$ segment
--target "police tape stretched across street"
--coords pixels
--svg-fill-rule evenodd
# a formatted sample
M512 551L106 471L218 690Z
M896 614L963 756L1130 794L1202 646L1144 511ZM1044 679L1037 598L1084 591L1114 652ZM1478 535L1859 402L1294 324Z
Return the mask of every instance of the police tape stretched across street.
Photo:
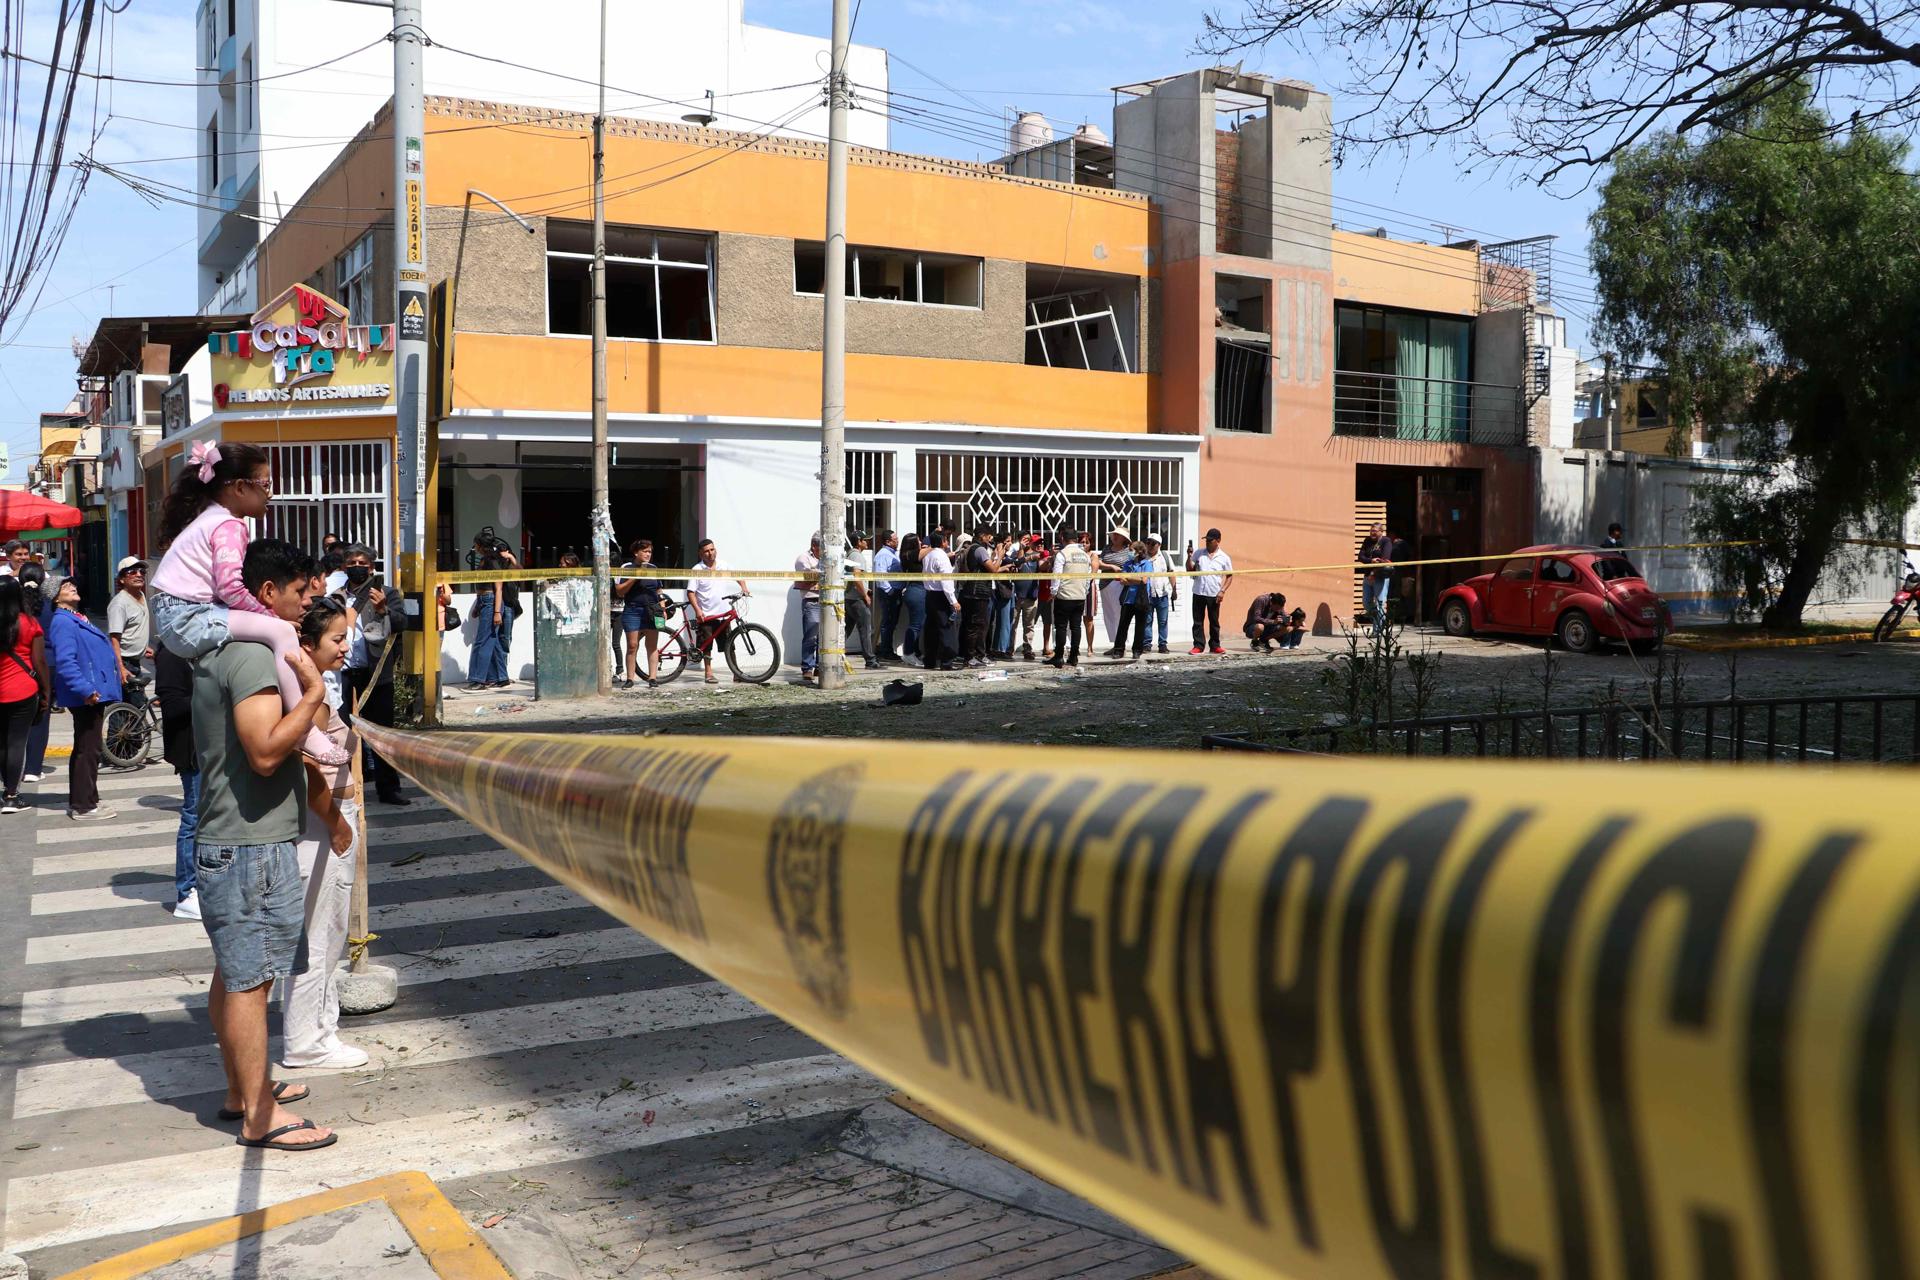
M1909 829L1920 784L1882 772L1707 773L1679 768L1429 764L858 742L404 733L364 726L372 745L449 806L606 910L1031 1166L1226 1277L1920 1276L1920 868Z

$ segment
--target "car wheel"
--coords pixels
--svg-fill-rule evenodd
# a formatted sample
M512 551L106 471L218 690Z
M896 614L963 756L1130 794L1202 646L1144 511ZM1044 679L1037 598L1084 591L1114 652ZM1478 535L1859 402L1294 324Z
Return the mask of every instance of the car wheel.
M1468 638L1474 633L1470 612L1464 601L1455 598L1449 600L1442 606L1441 617L1443 628L1448 635L1461 638Z
M1583 654L1594 652L1599 646L1600 638L1587 614L1578 609L1572 609L1562 615L1556 628L1556 634L1561 646L1571 652Z

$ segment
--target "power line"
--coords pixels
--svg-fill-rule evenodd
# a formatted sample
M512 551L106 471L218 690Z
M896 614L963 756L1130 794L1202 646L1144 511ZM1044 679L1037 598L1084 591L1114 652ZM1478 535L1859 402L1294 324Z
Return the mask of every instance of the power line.
M264 83L316 71L343 61L391 39L390 34L383 34L362 45L321 62L271 74L229 80L222 78L219 82L237 85ZM102 82L114 82L163 87L199 89L209 83L201 80L188 82L121 76L111 73L76 71L72 74ZM9 48L0 48L0 57L51 68L52 64ZM93 6L91 2L87 6L90 11Z

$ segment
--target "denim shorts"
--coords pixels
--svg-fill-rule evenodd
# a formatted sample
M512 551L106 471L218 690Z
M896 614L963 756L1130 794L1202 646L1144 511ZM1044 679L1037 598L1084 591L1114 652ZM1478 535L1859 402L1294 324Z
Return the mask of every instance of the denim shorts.
M195 844L195 874L203 924L226 988L231 991L248 991L266 982L305 972L307 967L304 928L304 886L293 841L259 845Z
M156 636L165 647L179 657L192 661L225 645L229 637L227 606L218 603L185 601L158 590L150 592Z

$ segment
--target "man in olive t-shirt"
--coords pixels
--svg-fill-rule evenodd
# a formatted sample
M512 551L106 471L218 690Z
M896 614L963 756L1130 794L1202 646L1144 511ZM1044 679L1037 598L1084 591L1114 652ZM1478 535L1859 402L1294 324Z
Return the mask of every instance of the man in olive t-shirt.
M273 1085L268 1072L266 1011L273 981L304 970L304 886L293 844L301 832L306 778L300 747L324 698L322 682L310 658L296 647L289 660L303 692L295 708L285 709L278 691L273 651L260 644L232 641L194 662L192 705L193 737L203 770L194 860L197 898L216 962L208 1005L228 1081L223 1118L240 1120L241 1145L288 1151L332 1144L336 1135L302 1120L280 1105L307 1096L302 1086ZM263 538L249 545L242 567L242 582L269 611L287 622L298 621L313 593L313 557L284 542Z

